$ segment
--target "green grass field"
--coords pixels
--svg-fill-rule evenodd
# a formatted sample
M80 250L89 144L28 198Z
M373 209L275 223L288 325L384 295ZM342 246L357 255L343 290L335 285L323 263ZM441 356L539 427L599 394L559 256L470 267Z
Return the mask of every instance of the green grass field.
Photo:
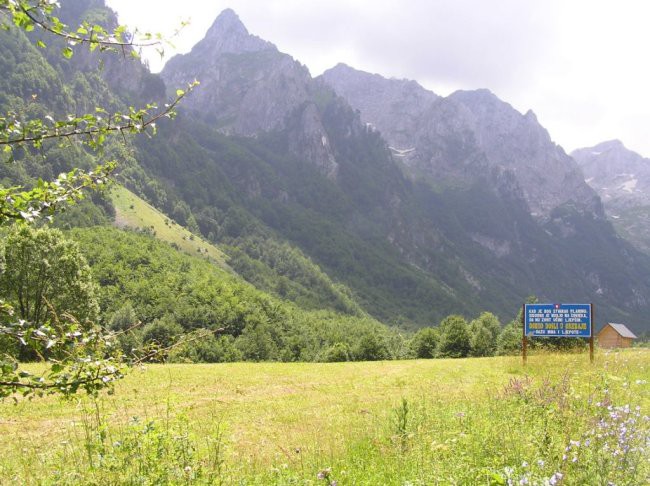
M396 484L524 484L648 484L650 469L648 462L650 390L650 351L640 349L596 355L596 365L590 365L587 355L533 355L525 369L517 357L474 359L322 364L288 364L154 365L132 371L116 388L113 395L102 395L96 402L85 397L69 403L50 398L0 403L0 476L4 484Z
M115 225L119 227L126 227L134 229L146 229L153 232L156 238L176 246L181 250L191 255L206 257L223 268L228 269L225 262L226 258L222 251L209 242L191 232L163 214L145 201L121 185L115 183L111 188L110 193L116 212Z

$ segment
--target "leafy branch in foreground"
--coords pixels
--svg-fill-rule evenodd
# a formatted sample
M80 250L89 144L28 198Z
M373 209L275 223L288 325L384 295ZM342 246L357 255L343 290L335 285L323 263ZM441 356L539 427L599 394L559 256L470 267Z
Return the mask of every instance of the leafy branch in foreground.
M0 400L19 394L28 398L54 394L70 397L82 389L91 396L106 388L110 391L114 382L124 377L127 370L127 360L129 367L141 365L145 363L165 361L170 352L175 349L206 338L210 334L222 332L224 329L212 330L199 330L181 337L173 345L165 346L154 343L139 349L137 354L126 358L118 351L116 340L122 332L109 332L96 325L86 329L73 317L66 314L60 321L57 317L54 323L35 326L22 319L4 324L0 324L0 335L5 341L10 340L36 351L40 360L47 361L47 369L40 373L25 370L16 358L7 353L0 354ZM10 317L13 313L13 308L0 300L0 313Z
M128 113L119 113L107 114L105 110L97 107L95 115L74 116L70 115L64 120L55 121L51 116L41 119L37 119L21 122L15 113L0 118L0 145L4 154L13 162L15 148L27 146L40 149L46 140L73 140L78 141L94 150L99 150L110 133L126 134L141 133L155 135L157 121L166 118L173 119L176 114L175 109L180 101L200 83L196 81L189 84L186 90L177 90L175 99L166 105L162 111L155 113L157 105L151 104L142 110L130 107ZM76 169L66 174L61 174L56 180L49 182L39 180L35 188L28 190L18 187L0 188L0 226L11 220L32 222L44 215L49 216L64 202L75 202L83 198L83 189L95 189L104 185L117 165L113 161L88 172Z
M176 114L175 109L182 99L190 93L200 82L194 81L188 85L186 90L180 89L176 91L176 97L172 102L165 105L163 110L156 113L157 106L154 102L141 109L130 107L126 113L117 112L110 114L102 108L96 108L94 114L85 114L80 116L68 115L64 120L55 120L52 116L48 116L43 119L35 119L23 122L16 113L12 112L0 118L0 145L4 153L11 158L15 147L27 144L40 149L44 141L53 139L66 140L73 138L78 139L91 148L97 150L102 146L108 134L113 132L126 133L141 133L150 130L153 136L156 132L156 123L163 118L173 119Z
M108 183L108 178L117 165L113 162L98 166L94 171L85 172L78 169L62 174L54 182L39 180L34 188L26 191L19 187L0 188L0 226L12 221L22 221L31 223L43 216L50 217L62 203L76 202L84 198L84 189L96 189Z
M32 31L37 27L46 32L64 39L68 44L62 49L62 55L67 58L72 57L73 53L72 47L76 45L87 45L90 51L98 50L103 51L114 51L121 50L123 54L129 53L134 57L139 57L137 52L131 48L138 47L149 47L161 45L164 40L160 34L128 32L125 26L121 25L110 31L106 30L103 26L83 21L76 29L71 28L54 15L54 11L60 6L58 0L0 0L0 13L8 20L0 24L0 26L6 29L12 24L28 32ZM47 47L43 41L39 40L36 44L42 48ZM163 54L162 49L158 49L159 53Z
M21 368L17 359L7 353L0 355L0 399L19 393L26 397L40 396L57 393L67 397L82 389L93 395L123 376L125 366L120 363L119 356L113 355L113 338L97 325L85 330L76 319L67 314L51 323L35 326L24 320L19 320L0 325L0 335L6 341L13 341L36 351L41 359L48 359L48 366L45 372L40 374ZM3 303L3 311L8 318L12 312L10 307Z
M11 302L0 301L0 399L19 394L29 398L49 394L72 395L81 390L94 395L123 376L126 365L114 342L115 335L94 324L92 318L79 320L75 309L45 298L45 287L58 294L79 282L80 274L73 271L63 283L55 279L47 283L45 276L67 268L66 263L77 251L73 247L65 258L58 258L39 244L38 233L23 225L26 244L17 258L10 262L10 252L6 251L7 271L0 260L0 275L5 277L22 262L27 268L16 277L23 283L3 288L2 297L10 296ZM143 133L155 135L157 120L174 117L176 105L199 83L194 81L186 90L177 90L175 99L158 112L154 103L140 109L129 107L127 112L110 113L99 107L93 114L71 115L59 120L51 116L23 121L18 113L12 112L0 117L0 152L13 162L15 149L42 149L45 141L76 142L93 150L100 150L109 134ZM53 0L0 0L0 28L9 30L12 24L27 33L37 28L65 41L61 54L68 59L72 57L74 45L85 45L92 51L118 51L140 57L132 48L159 44L163 38L145 34L142 43L122 25L110 32L101 26L84 22L74 31L53 15L60 2ZM83 189L104 186L116 164L111 162L88 172L76 169L50 182L39 180L33 189L0 186L0 228L14 221L31 223L43 215L51 215L61 203L76 201L83 197ZM20 355L46 362L38 374L19 366ZM45 300L49 312L27 313L32 298ZM22 289L40 286L37 295L26 298ZM63 237L52 232L48 237L55 243ZM92 304L92 296L81 296L77 300ZM144 350L141 359L151 359L151 352ZM40 48L48 47L41 39L35 43ZM21 314L14 317L14 306ZM13 243L6 248L16 249L17 245ZM79 263L84 259L78 254Z

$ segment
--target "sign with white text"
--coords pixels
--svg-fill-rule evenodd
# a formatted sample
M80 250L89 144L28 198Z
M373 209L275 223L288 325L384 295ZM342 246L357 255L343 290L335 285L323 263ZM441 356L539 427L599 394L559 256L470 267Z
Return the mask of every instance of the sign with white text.
M591 304L526 304L524 310L524 335L530 337L584 337L589 338L592 334L592 319Z

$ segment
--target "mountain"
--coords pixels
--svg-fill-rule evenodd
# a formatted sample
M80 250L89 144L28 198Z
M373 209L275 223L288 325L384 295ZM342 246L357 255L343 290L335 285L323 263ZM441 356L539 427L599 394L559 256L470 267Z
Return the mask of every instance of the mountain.
M599 319L623 321L640 331L650 304L650 260L618 237L605 217L598 196L585 183L576 163L554 144L531 112L524 116L486 90L459 92L443 99L412 81L389 80L338 66L339 76L350 80L334 85L331 72L314 79L304 66L268 42L250 34L235 13L227 9L190 53L172 58L159 77L133 61L108 67L101 54L61 60L57 53L14 46L6 51L17 59L29 53L30 69L41 74L23 76L17 62L8 62L5 80L47 80L38 101L56 106L105 104L118 107L144 105L196 79L202 83L183 102L175 121L160 120L158 137L108 141L103 156L120 161L119 182L170 218L157 217L159 231L166 231L173 220L222 250L228 267L259 289L303 309L334 311L339 315L371 317L406 328L436 324L452 312L473 316L486 309L507 320L531 293L550 301L595 301ZM1 168L3 180L46 178L65 161L81 161L91 168L95 154L32 156L19 175L13 165ZM115 216L117 204L104 200L74 209L64 219L66 223L93 224ZM76 0L65 4L88 7L84 15L101 15L100 0ZM30 96L30 88L16 93L8 85L7 103ZM139 205L120 201L117 217Z
M320 118L315 103L319 89L312 84L308 69L287 55L279 52L274 45L250 34L234 11L226 9L218 17L203 39L186 55L174 56L164 67L162 76L169 86L182 86L198 78L204 85L187 101L186 107L201 114L204 120L217 128L222 134L252 136L258 133L284 129L287 125L289 115L300 116L300 122L291 135L293 152L317 165L323 173L331 177L337 173L337 163L328 142L328 136Z
M571 154L581 167L586 177L586 182L598 192L603 201L606 212L619 233L634 243L637 247L650 254L650 160L628 149L618 139L601 143L593 147L578 149Z
M464 185L470 184L478 177L486 176L503 191L519 190L534 217L547 221L554 209L568 203L579 209L602 215L598 198L584 181L579 167L560 147L553 143L548 133L538 122L532 110L523 115L485 89L456 92L445 98L439 97L413 81L389 79L359 71L340 63L322 75L323 80L332 87L360 112L363 120L378 129L391 146L395 156L403 161L409 175L428 179L436 185L442 181ZM515 189L507 180L517 185Z
M446 233L447 237L458 242L469 239L492 253L490 262L467 253L463 255L465 268L472 269L503 264L505 268L491 278L497 280L512 282L547 300L578 299L599 301L606 316L624 300L627 306L647 306L648 278L634 266L641 265L647 268L647 260L618 239L605 217L599 196L586 183L577 163L554 143L531 111L521 114L487 90L459 91L447 97L438 96L412 81L388 79L340 64L322 74L322 79L359 111L363 121L378 130L387 141L409 180L426 184L436 192L456 199L447 209L459 217L460 227ZM474 277L480 287L484 287L484 279ZM623 283L631 275L636 284ZM619 293L621 283L628 288Z
M632 207L650 205L650 160L628 149L618 139L601 143L593 147L578 149L571 153L583 171L588 183L599 193L607 210L614 210Z
M421 325L450 312L473 312L481 307L505 315L532 293L549 300L593 300L602 305L602 315L624 319L648 305L650 282L641 268L650 268L648 261L621 243L605 218L599 197L585 182L577 163L555 144L532 112L522 115L488 91L458 92L443 99L412 81L389 80L340 65L314 80L300 63L249 33L233 11L222 12L203 40L189 53L172 59L161 73L168 86L198 78L204 91L185 107L194 119L210 126L202 140L194 139L204 149L216 145L213 130L253 152L261 165L238 172L232 161L225 167L218 149L211 157L240 186L241 205L279 238L286 238L356 293L365 309L383 320L411 320ZM202 227L201 203L185 195ZM263 167L268 176L254 175Z
M383 319L422 323L436 321L444 314L462 306L462 300L450 288L459 271L438 258L442 276L433 275L419 267L405 252L415 246L404 241L414 238L409 228L416 227L412 189L393 160L384 140L373 130L364 125L347 103L322 82L312 79L307 70L286 54L250 35L232 11L225 11L217 19L205 38L188 54L172 58L161 74L168 84L199 78L204 95L183 108L192 115L184 120L195 125L194 134L186 143L195 143L195 150L209 151L209 167L219 171L238 188L234 204L267 229L248 230L238 233L236 238L248 238L256 230L266 238L286 239L299 247L334 277L353 289L368 310ZM184 194L196 214L199 225L208 233L223 234L223 224L210 222L226 220L222 215L207 214L204 201L196 201L195 190ZM180 165L161 176L172 179L187 164L179 152ZM202 180L191 181L192 187L206 182L205 165L203 161ZM238 43L227 43L228 32L235 32ZM222 95L213 101L208 94L217 92ZM248 45L260 50L251 55ZM421 237L432 239L433 230ZM425 308L424 300L437 305ZM234 149L225 154L227 144ZM468 283L464 293L472 292ZM215 174L215 180L224 178Z

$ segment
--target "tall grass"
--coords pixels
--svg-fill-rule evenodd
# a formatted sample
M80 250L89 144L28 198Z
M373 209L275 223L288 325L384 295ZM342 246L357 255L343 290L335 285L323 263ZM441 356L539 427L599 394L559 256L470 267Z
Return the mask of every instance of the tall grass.
M650 353L643 349L622 353L600 354L592 367L585 355L533 355L525 369L515 358L333 364L250 364L203 366L157 366L128 378L111 397L67 403L53 401L0 405L0 476L5 484L301 484L324 485L365 484L425 485L434 484L502 484L629 485L648 484L650 479L648 407L650 403ZM44 443L29 443L29 438L42 437Z

